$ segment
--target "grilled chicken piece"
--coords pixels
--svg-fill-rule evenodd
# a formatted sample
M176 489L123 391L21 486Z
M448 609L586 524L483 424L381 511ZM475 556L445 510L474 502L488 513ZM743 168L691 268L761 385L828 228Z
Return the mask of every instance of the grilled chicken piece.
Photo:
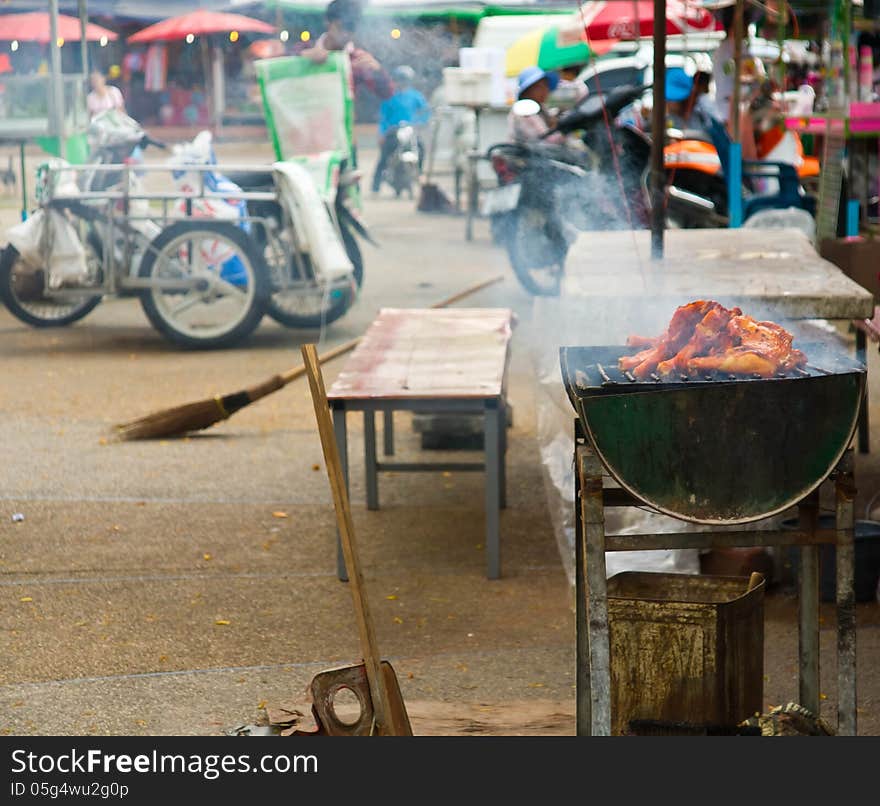
M621 370L630 369L637 379L644 380L658 370L658 365L675 357L692 339L697 326L712 312L724 314L728 311L716 302L700 300L678 308L673 316L666 333L662 335L655 347L631 357L621 359Z
M747 348L735 347L719 355L715 355L692 358L688 363L689 370L697 374L707 372L718 372L728 374L759 375L763 377L772 377L778 370L779 363Z
M662 337L647 337L635 335L630 335L626 341L626 345L630 347L640 347L647 348L654 347L658 344Z
M695 357L708 355L718 352L722 352L734 346L733 338L726 330L732 318L742 313L739 307L729 310L720 306L712 308L695 327L691 339L670 359L660 362L657 366L657 372L662 376L680 375L689 372L688 362Z
M635 355L620 357L619 366L622 371L630 371L638 380L644 380L656 373L663 377L711 372L767 377L804 366L807 360L804 353L792 347L793 336L780 325L744 316L739 308L727 309L715 302L700 300L677 308L666 332L655 340L637 336L631 337L626 342L631 346L653 344Z
M723 307L716 302L699 300L677 308L666 331L657 341L655 346L634 355L621 357L618 367L623 371L632 371L635 377L643 380L656 370L657 364L675 355L690 339L696 326L710 310Z

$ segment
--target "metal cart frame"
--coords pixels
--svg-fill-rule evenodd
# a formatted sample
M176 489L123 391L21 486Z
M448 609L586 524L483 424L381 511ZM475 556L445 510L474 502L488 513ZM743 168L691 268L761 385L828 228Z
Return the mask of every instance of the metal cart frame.
M838 735L856 736L856 618L854 588L854 499L853 450L850 446L826 481L834 485L836 496L836 529L818 529L819 488L798 503L799 530L702 531L698 532L625 535L606 535L604 523L604 507L645 506L644 502L620 488L603 488L604 468L584 434L579 420L575 420L575 553L577 656L577 735L611 735L611 672L605 551L799 545L801 566L798 583L799 661L799 703L818 715L820 711L819 638L819 544L836 544L836 563Z

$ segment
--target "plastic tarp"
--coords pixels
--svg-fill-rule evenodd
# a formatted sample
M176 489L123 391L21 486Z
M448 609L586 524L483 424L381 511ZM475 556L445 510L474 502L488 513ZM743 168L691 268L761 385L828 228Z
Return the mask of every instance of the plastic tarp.
M281 57L256 61L255 66L263 100L267 126L278 161L294 160L303 164L312 176L320 192L327 197L331 194L340 164L344 161L352 164L354 115L350 61L345 53L331 52L324 63L318 64L303 56Z

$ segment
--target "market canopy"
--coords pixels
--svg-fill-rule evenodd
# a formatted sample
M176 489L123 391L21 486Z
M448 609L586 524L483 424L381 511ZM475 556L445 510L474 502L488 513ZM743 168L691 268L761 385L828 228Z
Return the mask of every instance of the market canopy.
M585 38L589 41L614 39L627 40L654 37L654 0L609 1L585 2L580 10L560 24L562 42L576 42ZM691 0L666 0L665 36L677 36L710 32L723 29L721 24L711 12Z
M261 20L237 14L218 12L202 9L193 12L163 20L144 29L127 38L128 43L139 43L182 40L191 35L205 35L230 32L275 34L276 27Z
M508 0L504 2L485 2L481 0L369 0L364 3L364 16L404 18L441 19L453 18L475 22L487 16L543 14L570 10L574 4L571 0L561 0L550 2L539 0ZM262 6L268 8L276 8L306 14L323 14L329 1L317 0L263 0L259 3L254 0L230 0L230 7Z
M5 41L36 42L44 44L50 42L50 21L48 12L28 12L15 14L7 14L0 16L0 40ZM58 15L57 37L67 41L81 41L81 22L79 18L65 15ZM117 34L111 30L89 22L86 27L86 40L91 41L98 41L105 37L110 41L118 39Z
M586 64L591 58L608 52L617 41L651 37L654 33L654 0L612 0L612 2L586 2L577 12L561 18L558 23L537 29L520 38L507 50L505 68L507 76L514 76L527 66L536 65L548 71ZM714 16L691 0L666 0L666 36L711 32L720 27Z

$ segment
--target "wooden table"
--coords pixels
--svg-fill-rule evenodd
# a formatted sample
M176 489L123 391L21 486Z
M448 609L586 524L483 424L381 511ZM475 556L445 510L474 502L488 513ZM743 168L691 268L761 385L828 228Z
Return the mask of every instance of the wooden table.
M505 507L506 381L513 316L509 309L386 309L382 309L358 344L328 392L344 474L348 485L348 470L346 414L350 411L363 411L367 508L378 509L378 473L384 471L409 472L434 471L485 471L487 577L500 578L500 509ZM384 412L384 453L393 454L393 412L399 410L484 416L484 462L436 462L426 463L378 462L376 452L375 412ZM348 579L342 554L338 546L337 571L340 580Z
M844 274L836 265L820 257L805 234L799 229L764 229L760 228L670 230L664 233L664 257L658 261L650 260L650 233L646 231L618 231L585 233L571 246L562 295L583 305L589 299L591 309L610 306L632 312L627 318L653 326L646 318L667 323L676 305L707 297L729 306L738 304L747 315L771 314L783 319L812 319L847 320L873 317L873 295Z

